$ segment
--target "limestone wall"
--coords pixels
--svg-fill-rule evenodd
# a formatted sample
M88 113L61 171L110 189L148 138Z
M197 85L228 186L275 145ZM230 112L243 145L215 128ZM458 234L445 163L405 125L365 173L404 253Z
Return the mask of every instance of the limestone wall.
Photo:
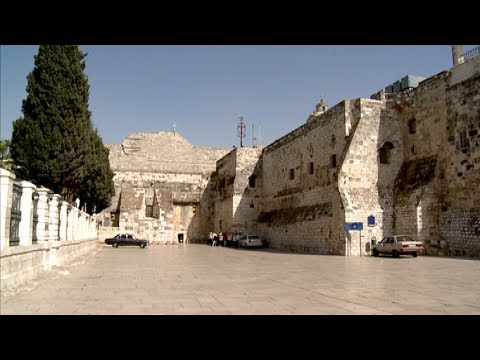
M1 256L1 290L3 291L21 285L38 276L44 271L49 270L53 267L69 265L83 256L92 256L100 250L98 240L98 238L75 241L68 241L42 242L38 244L18 247L13 247L3 250Z
M217 162L215 214L214 227L213 231L225 231L231 233L252 233L255 224L260 213L262 202L260 190L261 170L259 159L261 152L261 148L236 148Z
M62 200L60 196L43 187L39 187L27 181L15 181L15 176L4 169L0 169L0 189L2 196L2 207L0 213L0 221L3 229L14 229L14 231L1 230L0 239L1 248L0 259L0 267L1 287L2 291L22 284L39 275L44 271L56 266L68 265L81 256L90 256L98 251L97 218L87 214ZM18 206L20 218L16 220L11 216L12 206Z
M480 208L449 208L440 213L439 225L439 231L442 236L440 241L430 243L431 253L437 251L442 255L465 255L469 256L480 257Z
M261 192L262 178L262 163L260 156L262 152L262 148L239 148L236 152L236 170L235 179L233 185L233 222L231 232L245 233L255 233L255 225L260 214L263 205Z
M480 257L480 236L475 234L475 226L480 210L480 194L479 190L480 178L480 120L480 75L476 69L476 62L468 62L447 72L443 72L420 83L418 89L400 94L388 103L396 110L402 122L405 147L405 160L395 184L395 228L398 233L410 233L426 243L426 254L463 254ZM414 119L415 127L411 128L411 120ZM473 228L464 225L472 224ZM459 70L463 76L458 75Z
M189 174L211 172L215 170L215 161L227 153L230 149L215 148L194 146L185 139L177 132L160 132L156 133L137 133L131 134L119 145L107 145L110 150L109 159L113 172L123 172L123 171L140 173L143 172L155 173L182 174Z
M266 237L270 247L295 251L327 254L345 254L343 223L343 213L340 206L341 202L335 181L345 141L345 102L342 102L306 124L286 135L264 149L262 156L262 192L263 196L262 211L258 219L258 232Z
M216 172L215 183L216 187L215 208L215 214L212 231L218 232L223 231L231 231L233 224L233 208L234 184L236 173L237 149L234 149L222 158L217 161L216 166Z
M110 220L112 215L119 218L118 231L133 232L137 236L146 238L155 243L173 243L178 241L178 235L183 233L184 241L204 241L213 227L213 202L214 192L206 193L217 160L227 153L230 149L221 149L193 146L177 132L159 132L157 133L135 133L128 136L121 145L109 145L110 153L109 158L114 175L115 195L112 199L112 205L101 214L105 226L110 227L115 224ZM153 207L152 214L146 214L149 206Z
M363 232L352 230L346 233L346 255L369 255L369 244L372 239L381 240L384 234L393 232L393 199L392 184L403 160L403 145L400 122L396 114L388 109L384 101L365 99L358 99L351 102L348 108L347 117L348 140L344 150L342 162L338 177L338 184L345 213L345 222L362 222L364 228ZM384 163L381 162L380 149L386 148L387 155ZM375 219L375 225L369 228L367 218L373 215Z

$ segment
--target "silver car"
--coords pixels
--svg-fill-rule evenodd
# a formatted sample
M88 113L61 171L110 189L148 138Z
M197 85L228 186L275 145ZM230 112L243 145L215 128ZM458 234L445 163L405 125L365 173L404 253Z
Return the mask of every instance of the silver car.
M262 238L256 235L245 235L240 237L239 244L240 247L262 247L264 243Z
M424 249L422 241L415 241L411 236L407 235L393 235L384 237L377 245L373 245L372 252L373 256L377 256L380 254L390 254L394 257L398 257L399 255L408 254L417 257L418 253Z

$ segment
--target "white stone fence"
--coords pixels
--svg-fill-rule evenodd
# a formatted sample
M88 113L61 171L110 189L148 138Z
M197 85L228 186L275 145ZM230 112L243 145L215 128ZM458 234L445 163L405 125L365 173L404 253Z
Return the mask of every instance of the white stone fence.
M96 216L89 215L63 200L61 196L43 187L39 187L27 181L15 181L15 174L0 168L0 260L1 290L24 282L36 276L42 271L47 270L54 266L66 265L74 259L79 256L91 253L98 249L98 228Z

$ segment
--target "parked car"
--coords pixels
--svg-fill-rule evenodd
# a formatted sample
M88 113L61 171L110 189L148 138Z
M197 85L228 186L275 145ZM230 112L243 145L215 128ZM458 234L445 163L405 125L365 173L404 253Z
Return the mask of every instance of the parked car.
M121 245L130 245L139 246L140 248L144 248L149 245L149 240L139 239L134 236L135 235L129 234L118 234L114 237L105 239L105 243L115 248Z
M387 236L382 239L378 244L373 245L372 249L372 253L375 257L381 254L390 254L394 257L398 257L400 255L408 254L414 256L412 257L417 257L418 253L424 249L422 241L415 241L411 236L407 235L395 235L393 236Z
M239 246L242 247L261 247L265 244L262 238L256 235L244 235L240 237L239 242Z

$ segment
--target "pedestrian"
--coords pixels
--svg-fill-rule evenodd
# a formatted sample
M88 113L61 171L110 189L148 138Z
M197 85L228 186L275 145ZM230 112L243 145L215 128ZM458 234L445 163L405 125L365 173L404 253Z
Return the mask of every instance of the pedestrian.
M238 248L239 244L239 242L240 236L238 232L235 235L233 240L233 244L234 248Z

